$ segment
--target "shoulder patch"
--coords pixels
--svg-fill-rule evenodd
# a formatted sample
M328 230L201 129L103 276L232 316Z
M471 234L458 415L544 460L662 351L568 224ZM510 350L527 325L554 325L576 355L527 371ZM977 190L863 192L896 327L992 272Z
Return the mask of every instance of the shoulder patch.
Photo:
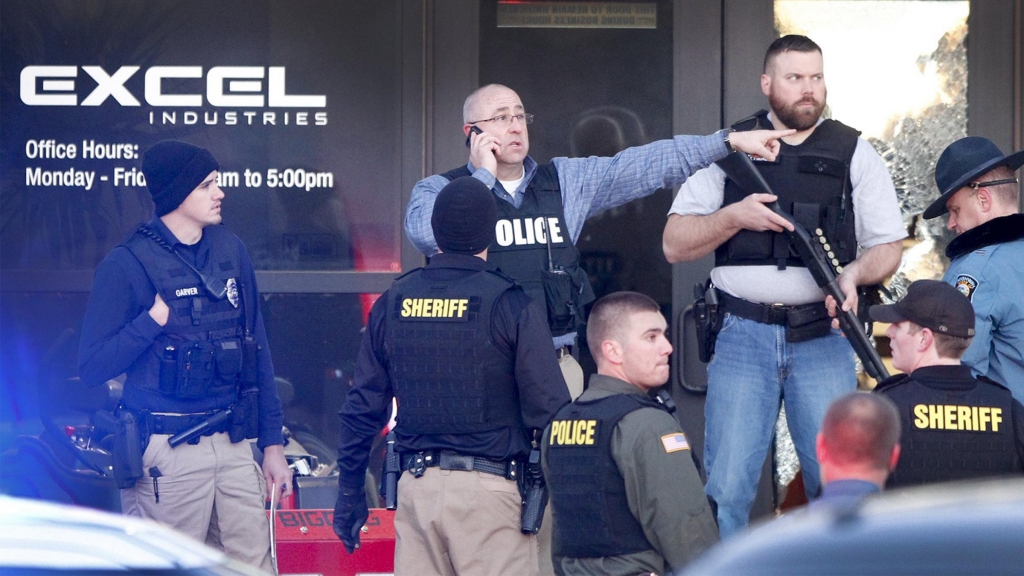
M687 439L683 433L673 433L661 437L662 444L666 453L672 453L678 451L691 449Z
M965 274L961 274L956 279L954 285L963 295L967 297L969 301L973 302L973 296L980 283L972 276Z

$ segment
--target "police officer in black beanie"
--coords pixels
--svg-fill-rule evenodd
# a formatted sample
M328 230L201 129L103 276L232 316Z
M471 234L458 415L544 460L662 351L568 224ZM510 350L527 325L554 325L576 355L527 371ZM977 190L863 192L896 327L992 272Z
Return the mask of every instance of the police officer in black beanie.
M80 377L86 385L98 385L121 374L127 374L117 417L136 421L142 450L119 452L115 441L115 477L121 489L122 510L128 515L155 519L179 529L199 541L217 545L231 556L273 572L264 502L272 485L280 498L291 493L291 474L283 453L282 414L261 314L254 272L244 245L220 223L223 193L217 182L219 164L208 150L181 141L162 141L146 151L141 166L155 205L155 217L113 250L98 266L82 330L79 360ZM172 447L170 438L203 422L211 424L204 432ZM249 441L254 438L263 452L262 473L257 474Z
M384 429L393 397L399 405L395 433L402 471L398 486L395 574L537 574L538 568L537 537L520 532L521 498L517 483L534 437L570 399L551 347L546 315L518 285L486 262L487 248L495 238L496 206L488 187L472 177L452 179L438 195L430 223L441 250L426 266L401 276L373 305L358 358L354 384L340 413L339 492L333 528L350 552L359 547L360 529L368 517L364 483L372 440Z
M880 383L873 392L885 395L897 405L901 420L901 458L885 484L890 487L990 476L1024 474L1024 408L1003 385L984 377L973 378L970 366L961 364L961 358L975 334L975 314L970 300L952 285L933 280L919 280L909 286L906 297L892 305L878 305L870 307L870 315L875 321L892 323L885 332L890 339L893 367L904 372Z

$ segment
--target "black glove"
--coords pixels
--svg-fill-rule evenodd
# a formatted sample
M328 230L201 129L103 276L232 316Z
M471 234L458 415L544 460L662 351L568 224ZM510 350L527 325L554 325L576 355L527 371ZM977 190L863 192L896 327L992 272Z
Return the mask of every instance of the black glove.
M343 543L348 553L351 554L360 547L360 530L368 518L369 513L365 493L361 490L356 493L347 493L343 490L339 493L334 512L333 530Z

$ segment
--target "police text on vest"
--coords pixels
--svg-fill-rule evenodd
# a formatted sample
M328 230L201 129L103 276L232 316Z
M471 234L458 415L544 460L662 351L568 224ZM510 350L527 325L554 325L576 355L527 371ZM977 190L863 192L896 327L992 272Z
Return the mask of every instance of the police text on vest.
M551 231L551 243L561 243L565 240L561 234L559 219L555 217L540 218L531 218L499 219L495 226L497 244L505 247L513 245L531 245L539 243L547 243L547 237L545 233L545 228Z
M558 420L551 423L551 434L549 440L549 445L595 445L595 438L594 438L597 420Z

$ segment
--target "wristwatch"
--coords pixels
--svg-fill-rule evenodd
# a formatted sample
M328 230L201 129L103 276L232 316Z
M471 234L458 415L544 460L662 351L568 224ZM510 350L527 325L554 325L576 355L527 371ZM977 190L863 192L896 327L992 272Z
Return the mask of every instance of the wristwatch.
M729 152L729 153L733 153L737 151L733 146L730 141L730 137L734 130L730 128L722 130L723 134L724 142Z

